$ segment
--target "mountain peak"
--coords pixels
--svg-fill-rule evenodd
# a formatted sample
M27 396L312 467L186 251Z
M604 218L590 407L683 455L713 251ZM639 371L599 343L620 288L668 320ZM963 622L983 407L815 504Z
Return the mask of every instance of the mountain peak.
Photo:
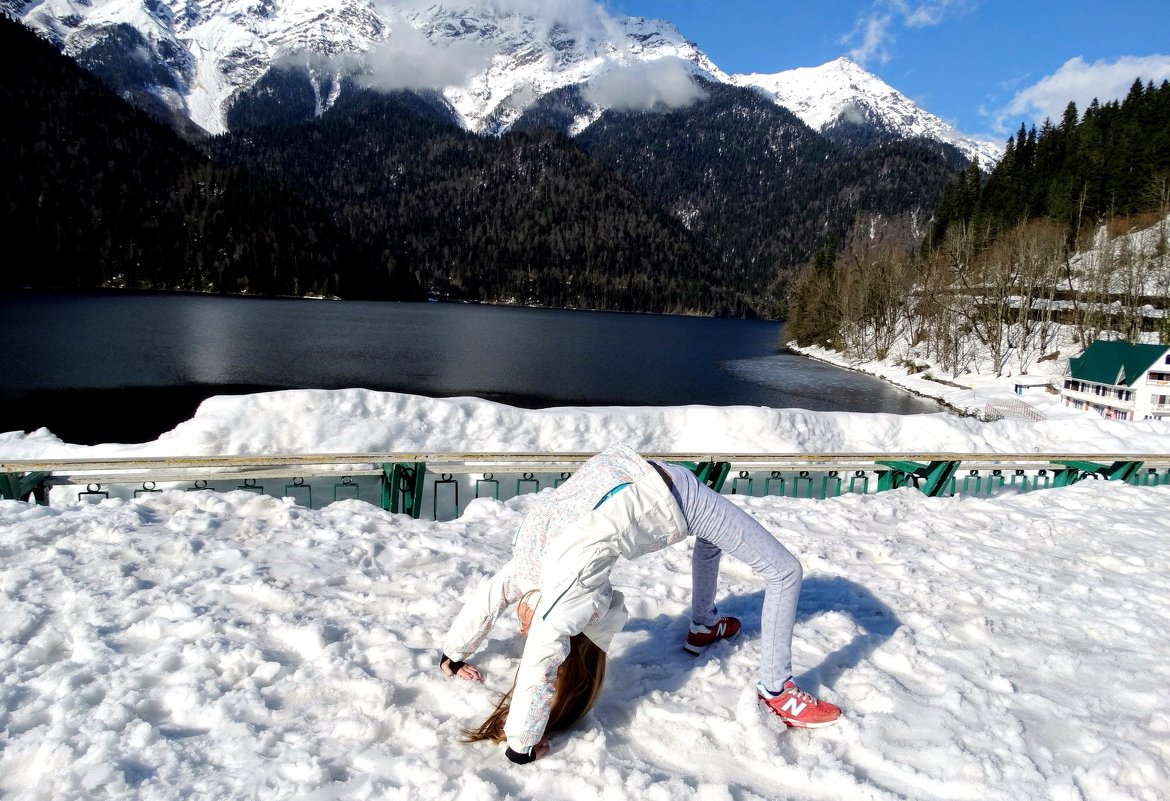
M966 138L843 55L825 64L770 74L728 76L670 22L642 17L611 17L601 4L527 3L480 0L428 4L413 0L223 0L55 0L24 5L23 22L43 32L125 94L151 98L213 133L225 132L228 112L276 66L311 64L307 80L318 114L331 106L343 76L356 72L373 87L440 91L469 129L481 132L502 132L542 97L558 89L602 83L624 85L610 96L657 95L666 83L680 96L679 83L696 78L761 89L819 132L840 124L878 125L893 137L926 136L954 144L986 168L999 157L999 148ZM580 129L605 109L599 104L575 126Z
M904 95L845 56L818 66L798 68L771 74L732 75L730 81L737 85L759 89L790 110L816 131L825 131L836 126L865 124L882 128L893 138L930 138L955 146L969 159L975 159L982 169L991 169L1002 153L997 145L963 135L938 117L924 110Z

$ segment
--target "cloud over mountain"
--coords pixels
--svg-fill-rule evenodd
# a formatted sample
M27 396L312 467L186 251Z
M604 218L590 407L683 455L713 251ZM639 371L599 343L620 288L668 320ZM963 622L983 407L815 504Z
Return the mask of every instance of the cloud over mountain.
M696 84L685 62L676 58L661 58L652 61L638 62L599 73L584 91L585 99L598 106L620 110L653 110L686 107L704 98L706 94L702 88Z
M396 21L388 38L371 49L362 60L362 71L358 82L368 87L384 91L441 89L464 86L472 76L487 68L493 53L481 43L466 41L433 42L399 17Z

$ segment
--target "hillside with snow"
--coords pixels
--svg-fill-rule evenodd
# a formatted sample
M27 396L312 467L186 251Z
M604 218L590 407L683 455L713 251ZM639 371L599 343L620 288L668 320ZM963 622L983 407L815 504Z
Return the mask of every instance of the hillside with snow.
M986 167L997 157L999 147L965 137L849 61L768 75L728 76L668 21L612 16L599 4L554 4L541 17L530 13L531 5L503 2L457 5L359 0L260 2L253 0L192 0L144 3L133 0L52 0L29 4L7 0L2 7L45 35L125 94L146 105L161 104L213 134L226 131L231 108L251 91L274 91L260 82L274 68L295 70L315 97L317 114L333 105L345 79L383 89L439 90L470 131L499 133L548 93L573 86L584 87L589 102L574 130L581 130L608 108L626 109L690 103L701 96L693 78L761 89L817 130L837 124L863 122L894 138L925 136L951 144Z

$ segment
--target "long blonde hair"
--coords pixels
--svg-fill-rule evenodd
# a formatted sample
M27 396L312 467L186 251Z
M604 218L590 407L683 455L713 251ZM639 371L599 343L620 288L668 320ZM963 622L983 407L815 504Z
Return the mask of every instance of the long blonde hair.
M604 680L606 661L605 653L582 633L570 637L570 653L557 671L546 733L566 729L586 714L596 702ZM500 699L494 709L479 727L465 731L463 742L490 741L498 744L505 740L504 725L510 710L510 704L516 681Z

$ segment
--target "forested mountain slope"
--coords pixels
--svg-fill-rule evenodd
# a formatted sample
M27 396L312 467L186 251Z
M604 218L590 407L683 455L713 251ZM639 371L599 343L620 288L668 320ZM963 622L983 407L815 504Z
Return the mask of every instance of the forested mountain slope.
M782 280L821 249L840 250L855 223L897 219L920 235L948 182L961 172L965 162L955 149L935 142L906 141L880 145L867 150L845 149L815 132L790 113L749 89L707 84L707 99L690 107L657 114L607 112L577 138L585 149L619 172L630 176L708 242L732 280L758 295L763 306L779 303Z
M351 91L320 119L292 126L260 128L214 141L217 162L245 168L284 182L330 209L356 238L382 242L400 263L408 264L430 290L478 300L531 302L545 305L647 311L690 311L736 315L748 311L734 290L728 290L706 245L632 183L598 163L567 138L547 130L485 138L456 128L413 92Z
M207 155L144 113L126 104L98 80L20 24L0 17L0 197L0 236L8 243L0 289L112 287L283 295L319 294L369 298L420 298L419 285L379 251L347 237L324 212L271 182L237 170L213 168Z

